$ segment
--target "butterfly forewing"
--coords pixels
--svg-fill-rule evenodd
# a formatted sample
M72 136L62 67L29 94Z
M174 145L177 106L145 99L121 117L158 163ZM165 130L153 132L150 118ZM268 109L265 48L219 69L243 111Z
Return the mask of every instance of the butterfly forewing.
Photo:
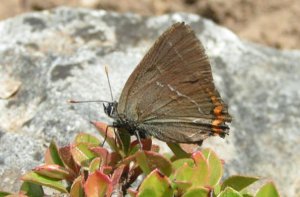
M192 143L196 143L201 141L210 135L215 134L223 135L228 128L225 123L231 120L226 107L214 85L209 61L200 42L190 27L182 23L176 23L162 35L159 38L140 63L131 75L126 83L121 95L118 106L118 113L123 115L128 119L138 123L139 127L154 136L165 141Z

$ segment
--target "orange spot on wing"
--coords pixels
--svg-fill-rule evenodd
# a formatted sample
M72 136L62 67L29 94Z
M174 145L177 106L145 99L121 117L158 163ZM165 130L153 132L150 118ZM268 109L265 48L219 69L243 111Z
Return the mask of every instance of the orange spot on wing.
M214 126L216 127L222 124L223 122L223 120L218 119L215 119L214 121L213 119L212 126Z
M213 111L214 113L214 115L219 116L221 115L223 108L223 106L221 105L219 105L215 107Z

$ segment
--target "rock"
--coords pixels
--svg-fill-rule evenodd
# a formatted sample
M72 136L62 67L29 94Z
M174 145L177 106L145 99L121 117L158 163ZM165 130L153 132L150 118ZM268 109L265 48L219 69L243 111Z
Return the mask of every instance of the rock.
M272 178L283 195L288 196L300 196L300 160L296 153L300 148L300 137L299 133L300 121L300 91L299 87L300 77L300 51L280 51L241 40L230 31L196 15L188 14L174 14L148 18L130 14L119 14L108 12L66 8L59 8L54 10L35 13L30 13L0 22L0 76L7 76L21 85L9 98L0 100L0 181L0 190L17 191L20 183L17 179L22 173L42 163L44 151L53 138L60 145L68 144L79 131L97 133L89 123L90 119L111 122L103 112L101 104L70 105L66 101L71 98L82 99L103 99L110 100L109 90L104 72L104 65L108 65L114 98L118 97L127 78L157 37L168 27L176 21L184 21L192 26L203 43L211 60L215 82L223 98L228 103L234 120L231 125L230 136L224 140L216 137L206 141L203 146L211 146L225 161L226 176L237 174L256 175Z

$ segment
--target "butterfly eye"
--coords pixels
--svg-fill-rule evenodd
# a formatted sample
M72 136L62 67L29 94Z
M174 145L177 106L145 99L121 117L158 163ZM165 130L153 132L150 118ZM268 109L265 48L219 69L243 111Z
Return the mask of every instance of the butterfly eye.
M111 115L110 111L110 107L109 103L107 104L103 104L104 111L109 117Z
M109 117L113 117L115 113L115 103L109 103L107 104L103 104L104 110L104 111Z

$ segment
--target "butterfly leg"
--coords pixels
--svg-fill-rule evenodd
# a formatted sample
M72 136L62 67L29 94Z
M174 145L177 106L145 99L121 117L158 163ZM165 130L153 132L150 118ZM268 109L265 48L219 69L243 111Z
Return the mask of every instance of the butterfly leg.
M108 128L110 127L114 127L111 125L107 125L105 132L105 135L104 140L101 145L101 147L103 147L106 141L107 137Z
M141 142L141 140L138 130L135 130L135 134L139 143L141 150L143 150L143 146Z
M116 146L118 146L118 143L116 142L119 142L119 145L122 147L124 147L124 145L118 132L117 130L116 132L116 127L114 127L115 141Z

